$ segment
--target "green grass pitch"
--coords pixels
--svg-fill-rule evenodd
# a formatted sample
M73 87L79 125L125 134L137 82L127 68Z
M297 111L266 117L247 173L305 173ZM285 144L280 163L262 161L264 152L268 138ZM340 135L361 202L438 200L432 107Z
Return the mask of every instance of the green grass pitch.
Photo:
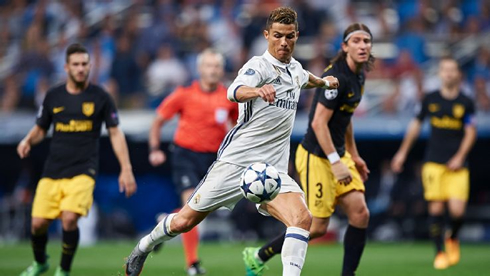
M433 250L431 243L395 243L391 244L369 243L366 249L357 275L371 275L375 276L392 275L462 275L466 276L479 275L490 275L490 244L462 244L462 260L459 264L444 271L436 271L432 268ZM92 247L82 247L78 250L72 272L72 276L124 275L123 260L129 253L136 242L102 242ZM245 244L235 243L216 244L212 243L202 243L200 253L209 276L232 276L245 275L245 271L242 263L241 252ZM302 275L340 275L342 255L342 246L337 244L323 245L314 244L309 246L307 258ZM184 276L184 261L182 247L177 243L173 243L163 248L159 253L149 255L142 276L156 276L169 275ZM18 275L28 265L32 262L32 255L28 242L14 245L0 245L0 276ZM55 267L59 264L60 244L52 241L48 246L51 268L45 275L53 275ZM264 275L281 275L280 257L276 257L269 264L269 269Z

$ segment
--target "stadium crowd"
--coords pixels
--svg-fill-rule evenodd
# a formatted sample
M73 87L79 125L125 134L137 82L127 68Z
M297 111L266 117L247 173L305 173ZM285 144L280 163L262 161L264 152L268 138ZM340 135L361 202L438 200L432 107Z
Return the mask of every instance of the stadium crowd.
M486 33L490 27L490 2L485 0L452 1L408 0L381 1L289 0L190 0L186 1L166 0L71 1L41 0L37 1L27 0L16 1L2 0L0 6L0 111L7 112L22 109L36 109L42 101L47 87L60 81L63 76L63 51L71 42L80 42L88 47L93 58L91 80L102 85L115 97L119 107L123 109L153 108L178 85L188 84L197 77L195 58L197 53L210 46L222 52L226 58L227 82L250 56L263 54L264 41L260 35L269 10L279 5L289 5L298 11L300 23L300 39L296 56L315 74L321 74L328 59L335 55L341 41L341 31L351 22L364 22L371 27L375 40L374 54L378 56L375 72L369 73L375 84L367 84L367 99L360 113L373 111L387 113L405 112L411 110L424 92L434 86L430 72L432 59L451 51L470 52L459 57L465 72L465 92L477 100L480 110L490 111L489 89L490 59ZM300 109L308 108L309 97L303 97Z

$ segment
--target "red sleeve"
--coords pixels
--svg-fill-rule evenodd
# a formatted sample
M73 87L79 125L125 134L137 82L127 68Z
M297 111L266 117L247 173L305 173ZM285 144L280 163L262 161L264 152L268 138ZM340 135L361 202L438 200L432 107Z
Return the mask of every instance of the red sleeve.
M236 123L237 122L239 109L238 108L238 103L232 102L230 102L231 104L229 115L229 119L230 119L232 123Z
M159 106L156 111L161 117L167 120L172 118L175 114L180 113L183 107L184 102L185 98L185 92L183 88L182 87L178 87L175 91L165 98Z

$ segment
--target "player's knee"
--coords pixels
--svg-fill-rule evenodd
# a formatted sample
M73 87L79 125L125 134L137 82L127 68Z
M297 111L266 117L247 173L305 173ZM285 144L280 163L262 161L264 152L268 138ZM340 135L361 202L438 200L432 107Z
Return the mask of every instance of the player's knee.
M365 206L362 208L360 208L354 213L352 215L349 219L351 224L352 225L356 227L362 228L366 228L368 226L370 215L369 210Z
M291 226L292 226L304 229L309 231L310 228L312 223L312 216L310 212L308 211L299 213L296 216L295 215L291 224Z
M318 225L312 224L311 228L310 229L310 238L313 239L320 237L326 234L327 230L327 226L323 225Z
M172 221L171 227L171 231L174 233L184 233L189 231L196 225L193 219L188 217L177 216L176 215Z
M450 210L450 212L451 218L456 219L461 219L463 217L464 213L464 209L460 210Z
M65 218L62 220L62 224L63 230L68 231L72 231L77 229L78 225L78 220L77 218L69 217L70 218Z
M48 220L38 219L33 219L31 223L31 233L35 235L44 234L47 230L49 226L49 222Z

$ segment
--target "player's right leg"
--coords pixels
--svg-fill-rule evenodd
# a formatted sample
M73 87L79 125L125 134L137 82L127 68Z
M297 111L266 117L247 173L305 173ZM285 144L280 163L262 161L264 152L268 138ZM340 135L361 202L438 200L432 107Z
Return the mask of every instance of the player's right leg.
M184 249L184 252L186 260L186 265L187 274L192 276L193 275L204 275L207 271L202 267L198 257L199 237L199 232L198 227L194 227L189 231L182 234L182 241ZM182 202L186 202L191 196L193 192L193 189L185 189L181 194Z
M51 220L46 219L42 218L33 217L31 221L31 244L34 256L34 262L25 270L19 275L24 276L34 276L41 275L49 269L49 265L47 261L48 257L46 253L46 247L48 239L47 231Z
M24 276L35 276L40 275L49 269L49 265L47 261L48 257L46 253L46 247L48 240L48 228L51 222L60 215L59 203L60 193L61 191L58 184L55 180L47 178L42 178L39 182L37 187L32 209L31 232L31 242L34 258L34 262L25 270L19 275Z
M237 185L240 176L244 168L239 166L223 162L217 161L210 167L208 172L201 182L195 190L185 206L177 213L170 214L161 221L151 233L141 239L133 250L128 258L126 265L126 275L135 276L139 274L148 255L152 250L154 246L162 242L172 239L181 233L189 231L203 220L208 214L222 206L233 207L242 197Z
M126 263L126 275L131 276L136 276L140 274L143 268L144 263L148 255L156 245L174 238L175 237L182 233L187 232L201 222L210 212L199 212L192 209L186 204L179 212L170 214L157 224L155 228L147 235L140 240L129 256Z
M433 265L435 269L445 269L449 267L449 261L443 247L444 229L444 206L447 199L445 193L443 193L443 188L442 177L446 170L445 165L430 162L426 162L422 168L422 179L424 190L424 198L429 202L428 206L429 220L429 234L433 241L436 249L436 254Z

